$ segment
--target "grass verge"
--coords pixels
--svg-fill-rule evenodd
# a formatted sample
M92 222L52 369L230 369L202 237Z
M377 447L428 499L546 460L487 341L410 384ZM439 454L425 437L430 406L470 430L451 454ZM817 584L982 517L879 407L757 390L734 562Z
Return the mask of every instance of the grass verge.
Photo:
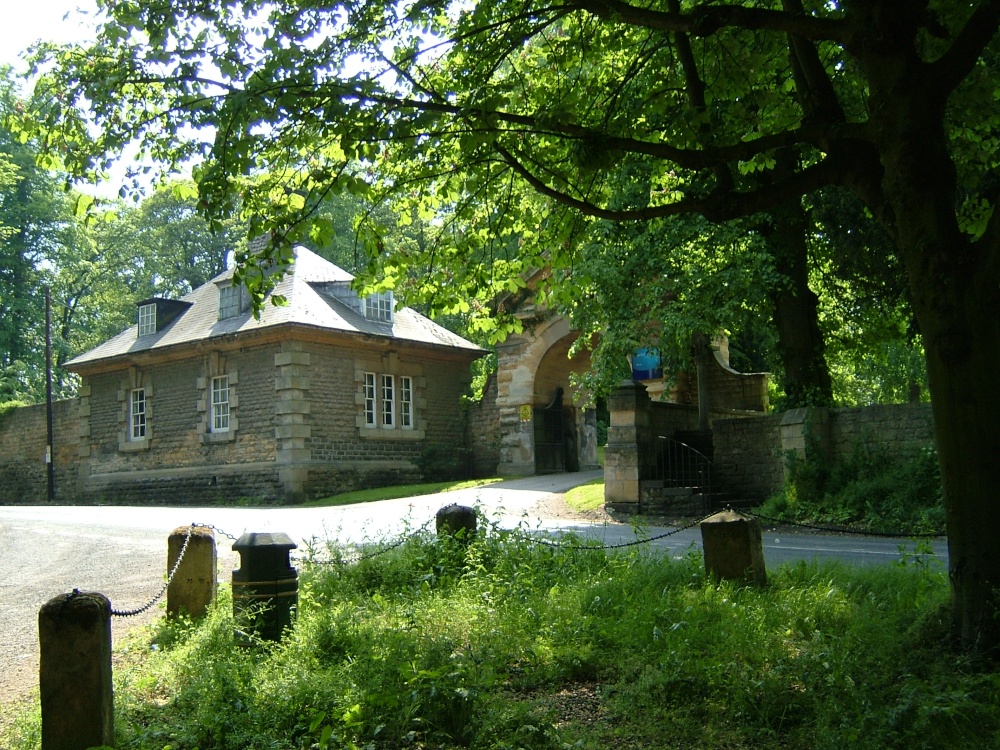
M303 503L301 507L324 507L348 505L390 499L412 497L422 495L453 491L488 485L502 481L500 477L481 479L391 486L374 488L344 493Z
M565 501L570 508L579 512L595 510L601 507L604 503L604 479L602 478L571 489L565 493Z
M297 621L282 643L234 647L231 602L225 592L205 622L163 622L144 640L134 640L116 661L117 750L413 749L532 750L675 748L759 749L994 748L1000 745L1000 674L946 649L948 586L942 566L921 555L896 565L859 568L803 563L771 571L769 586L753 589L707 579L699 554L672 559L635 550L620 555L589 548L564 549L538 545L527 532L486 529L468 545L424 536L370 550L371 557L351 565L304 564ZM21 715L0 744L9 750L38 747L38 717Z

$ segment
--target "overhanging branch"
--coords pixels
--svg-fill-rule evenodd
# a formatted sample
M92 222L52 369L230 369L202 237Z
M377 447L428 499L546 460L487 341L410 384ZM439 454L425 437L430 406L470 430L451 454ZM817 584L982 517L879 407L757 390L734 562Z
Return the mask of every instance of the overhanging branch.
M571 196L553 187L536 176L511 151L497 144L495 149L507 165L535 191L559 203L575 209L586 215L615 222L635 222L688 214L700 214L715 222L726 221L770 210L822 187L839 183L845 171L839 160L828 158L795 174L786 180L747 192L718 191L701 198L687 198L680 201L637 209L614 210L605 208L588 201Z
M967 77L980 58L985 48L994 37L1000 27L1000 0L989 0L978 5L963 28L956 37L947 52L929 66L933 84L943 93L950 93Z
M618 0L579 0L578 5L581 9L606 19L618 21L628 25L673 32L687 33L696 36L709 36L724 28L751 30L769 30L794 34L813 41L828 40L846 43L850 35L850 26L843 20L817 17L809 14L803 14L737 5L701 5L688 12L663 12L640 7Z

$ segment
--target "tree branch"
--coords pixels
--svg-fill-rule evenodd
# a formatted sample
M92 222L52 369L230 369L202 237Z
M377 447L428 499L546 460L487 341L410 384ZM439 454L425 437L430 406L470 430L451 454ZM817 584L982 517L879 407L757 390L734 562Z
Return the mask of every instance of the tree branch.
M700 149L682 149L663 142L646 141L629 137L610 135L598 130L563 122L540 122L538 116L515 114L498 110L489 112L440 101L430 101L376 93L366 93L356 88L337 84L319 92L315 89L303 90L299 94L304 98L321 95L330 96L351 97L388 108L435 112L452 115L474 123L491 120L530 129L528 134L553 135L599 142L607 148L669 160L681 168L694 170L709 169L721 163L748 161L758 155L771 150L804 143L824 149L832 140L844 137L865 138L865 126L847 124L830 127L824 123L814 123L745 141Z
M799 100L807 121L821 121L831 123L846 122L846 115L840 103L828 74L820 58L815 45L809 40L797 34L789 33L789 48ZM801 0L783 0L783 8L798 15L804 13Z
M994 37L1000 27L1000 0L990 0L978 4L965 26L956 37L948 51L936 61L928 66L933 82L933 86L944 93L951 93L971 71L981 56L985 48Z
M573 197L549 185L537 177L513 154L498 144L496 150L506 164L537 192L592 217L618 222L648 221L654 219L693 213L702 215L714 222L726 221L773 209L812 191L831 184L837 184L845 172L845 166L837 160L828 158L791 176L787 181L761 186L750 192L717 191L703 198L688 198L672 203L650 206L644 208L616 210L604 208L588 201Z
M750 30L770 30L796 34L810 40L832 40L846 43L850 36L851 27L844 20L821 18L811 15L736 5L700 5L687 12L663 12L640 7L618 0L579 0L577 4L581 9L603 18L616 20L632 26L638 26L665 31L686 33L696 36L709 36L724 28L732 28Z

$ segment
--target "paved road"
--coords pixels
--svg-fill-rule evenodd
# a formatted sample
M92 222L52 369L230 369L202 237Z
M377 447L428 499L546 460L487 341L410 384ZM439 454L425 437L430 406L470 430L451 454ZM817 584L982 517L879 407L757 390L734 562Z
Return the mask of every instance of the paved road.
M210 524L236 538L244 532L286 532L301 548L311 540L334 539L341 543L360 543L394 537L432 522L437 509L449 503L478 504L486 515L507 528L521 524L540 533L575 532L613 546L670 532L668 528L644 528L637 531L627 524L582 522L549 517L553 495L601 475L595 472L527 478L459 492L330 508L240 508L32 506L0 506L0 662L0 702L28 691L37 681L37 611L51 597L75 589L101 591L111 599L113 608L127 610L143 605L160 590L166 566L166 540L172 530L193 523ZM795 560L836 558L851 564L880 564L900 559L899 540L804 534L780 534L764 531L764 552L768 567ZM681 556L700 544L700 533L695 527L652 543L672 556ZM228 539L219 537L220 578L225 581L239 564ZM136 619L113 618L113 630L116 641L131 627L159 616L156 608ZM934 551L944 562L946 553L943 542L935 542Z

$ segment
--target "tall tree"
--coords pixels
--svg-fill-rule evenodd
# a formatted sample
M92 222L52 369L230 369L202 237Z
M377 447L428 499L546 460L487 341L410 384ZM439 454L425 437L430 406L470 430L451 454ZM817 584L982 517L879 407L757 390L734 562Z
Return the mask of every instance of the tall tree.
M44 391L44 263L65 241L72 219L69 201L64 194L58 177L36 165L37 149L32 143L23 143L10 128L9 121L22 106L17 84L9 67L0 66L0 400L15 398L31 401L40 398Z
M258 225L279 228L310 214L310 196L344 183L356 190L366 176L349 170L355 158L377 165L386 187L426 211L446 200L469 212L488 199L499 210L493 227L499 234L529 231L558 207L616 221L639 221L698 212L716 222L776 210L822 187L837 185L853 190L889 233L905 269L909 294L923 337L946 500L956 633L971 647L1000 649L1000 498L992 486L992 466L1000 452L1000 405L991 382L1000 365L1000 217L997 211L997 48L1000 0L842 0L748 0L697 5L666 0L637 5L621 0L573 0L556 3L503 0L470 4L433 0L400 3L281 0L178 0L169 4L106 0L109 19L92 48L63 50L40 86L52 94L31 122L74 169L97 167L133 138L169 166L199 154L198 188L206 209L224 212L232 208L247 176L267 166L274 179L271 191L243 191L246 208L270 208ZM642 155L654 168L649 204L617 210L609 206L611 166L625 154ZM697 79L687 76L677 35L689 38L700 65ZM555 266L571 267L573 256L556 246L544 258ZM524 204L511 184L532 188L548 201ZM704 111L692 105L691 89L704 85ZM88 124L91 117L104 127L94 142ZM712 127L709 141L700 128L707 118Z

